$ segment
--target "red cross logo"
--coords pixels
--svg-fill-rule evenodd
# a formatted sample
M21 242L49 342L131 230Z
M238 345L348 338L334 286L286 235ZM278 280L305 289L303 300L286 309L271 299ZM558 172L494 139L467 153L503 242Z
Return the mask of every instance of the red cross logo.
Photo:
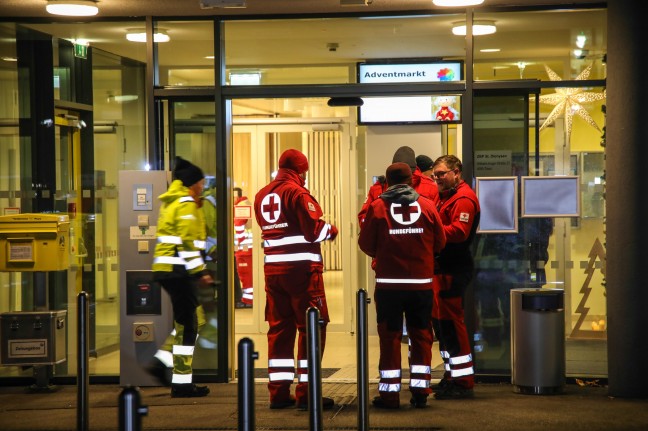
M280 215L281 198L275 193L271 193L264 197L261 203L261 213L263 217L267 222L272 223L276 222Z
M421 214L421 209L419 203L416 201L410 204L406 204L392 203L390 207L390 212L393 219L400 224L409 225L415 223L419 218Z

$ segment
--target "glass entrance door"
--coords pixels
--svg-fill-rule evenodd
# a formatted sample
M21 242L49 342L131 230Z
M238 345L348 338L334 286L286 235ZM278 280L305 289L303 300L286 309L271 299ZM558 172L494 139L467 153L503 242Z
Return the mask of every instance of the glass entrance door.
M354 153L350 151L348 123L323 124L311 123L287 124L269 120L259 124L235 124L233 128L233 187L241 189L241 196L249 198L235 207L235 219L250 216L251 220L245 226L246 234L251 237L249 258L239 251L236 257L242 300L235 312L235 334L264 334L267 329L264 316L265 298L263 268L263 251L261 247L260 231L254 219L253 208L244 208L253 204L256 192L272 180L278 168L277 161L282 152L291 148L298 149L308 156L310 166L306 186L319 202L324 212L324 219L340 228L340 234L335 241L322 244L322 252L325 266L324 279L331 322L328 327L329 331L351 332L353 327L353 291L351 287L352 273L356 270L351 262L352 250L355 246L355 239L346 232L342 220L353 220L351 206L350 163ZM241 257L246 261L239 261Z

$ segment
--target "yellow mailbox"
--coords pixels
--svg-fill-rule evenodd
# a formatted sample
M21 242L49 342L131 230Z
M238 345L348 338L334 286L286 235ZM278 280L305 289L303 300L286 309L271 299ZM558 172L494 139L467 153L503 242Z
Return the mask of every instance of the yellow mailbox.
M55 271L68 269L70 264L69 249L69 215L53 214L27 213L21 214L0 216L0 271L20 272L25 271Z

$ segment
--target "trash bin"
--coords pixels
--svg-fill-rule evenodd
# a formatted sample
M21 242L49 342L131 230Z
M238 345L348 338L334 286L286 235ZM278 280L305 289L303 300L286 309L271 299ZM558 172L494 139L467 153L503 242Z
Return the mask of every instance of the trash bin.
M564 289L533 288L535 289L511 289L511 348L512 384L516 393L531 394L557 394L563 391L565 383L565 331L564 308Z

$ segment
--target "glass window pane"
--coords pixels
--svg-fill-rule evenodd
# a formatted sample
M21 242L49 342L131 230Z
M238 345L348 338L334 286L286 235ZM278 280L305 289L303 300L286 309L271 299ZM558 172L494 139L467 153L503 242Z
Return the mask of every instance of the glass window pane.
M156 33L161 40L157 43L159 71L159 85L166 86L214 86L214 30L212 21L157 21L156 26Z

